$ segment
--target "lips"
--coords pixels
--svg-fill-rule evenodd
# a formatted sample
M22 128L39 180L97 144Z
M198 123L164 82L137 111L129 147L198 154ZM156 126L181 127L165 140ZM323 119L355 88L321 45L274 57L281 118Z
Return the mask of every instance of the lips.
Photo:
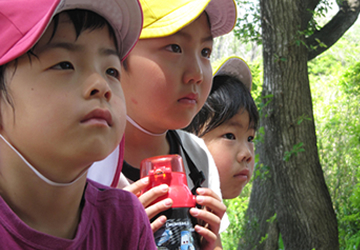
M86 115L81 121L81 123L105 123L109 126L111 127L113 124L113 122L111 114L108 110L104 109L95 109Z
M178 100L180 102L193 103L197 103L198 98L198 94L194 93L191 93L183 97Z
M235 174L234 177L239 178L245 178L249 180L250 178L250 171L247 169L245 169Z

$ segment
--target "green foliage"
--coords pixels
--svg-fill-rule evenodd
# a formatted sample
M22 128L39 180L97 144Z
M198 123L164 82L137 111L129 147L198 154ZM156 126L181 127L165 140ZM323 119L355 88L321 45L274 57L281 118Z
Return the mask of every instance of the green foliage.
M349 201L339 208L340 209L339 214L343 215L339 219L339 237L340 241L346 250L355 249L360 249L360 185L358 182L352 193L349 198ZM360 175L358 172L358 179L360 179Z
M338 42L336 46L331 48L323 55L309 63L309 69L314 108L314 114L317 133L319 156L323 168L326 181L338 219L339 237L340 249L347 250L360 248L360 189L359 185L360 177L360 138L359 79L360 66L359 61L360 52L359 45L360 37L358 31L345 36ZM359 30L358 26L353 29Z
M303 147L303 142L301 142L293 146L292 150L290 151L286 151L284 154L283 160L285 161L289 161L292 155L298 156L297 155L298 153L303 152L306 150Z
M266 222L270 223L274 223L276 220L277 216L276 212L273 216L266 220Z
M259 242L259 244L261 244L268 238L268 234L265 234L265 236L262 236Z
M348 94L352 94L356 96L360 96L360 62L359 62L354 65L351 65L345 72L340 79L340 84L342 87L344 92Z
M248 205L249 199L249 195L247 198L244 193L250 194L250 189L248 184L244 189L241 196L234 199L228 200L224 200L224 202L227 207L227 213L229 217L230 222L230 226L228 227L226 231L221 234L223 249L237 249L238 244L238 240L242 237L243 233L242 229L246 220L245 219L245 215Z
M234 33L237 38L241 41L245 43L250 42L255 42L258 44L262 44L261 33L261 24L260 7L259 0L254 1L246 0L236 0L236 2L239 7L239 11L238 18L236 24L234 28Z
M305 120L311 121L312 119L306 116L306 114L303 114L303 115L299 117L297 121L297 125L299 125Z
M266 180L265 179L270 177L270 168L267 166L263 164L255 163L255 170L253 176L254 174L254 179L259 178L262 180Z

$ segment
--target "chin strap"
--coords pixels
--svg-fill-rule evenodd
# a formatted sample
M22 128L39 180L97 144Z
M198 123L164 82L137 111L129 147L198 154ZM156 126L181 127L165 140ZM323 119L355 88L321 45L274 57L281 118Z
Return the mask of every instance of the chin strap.
M167 133L167 129L165 132L158 134L153 133L143 128L131 118L127 115L127 121L128 121L135 127L146 134L153 136L161 136L166 134Z
M64 187L69 186L73 184L79 180L87 171L85 171L78 177L74 180L72 182L66 183L60 183L54 182L50 180L43 175L38 171L22 156L20 152L18 152L0 133L0 136L5 143L14 151L29 168L42 180L48 184L52 186L60 187Z

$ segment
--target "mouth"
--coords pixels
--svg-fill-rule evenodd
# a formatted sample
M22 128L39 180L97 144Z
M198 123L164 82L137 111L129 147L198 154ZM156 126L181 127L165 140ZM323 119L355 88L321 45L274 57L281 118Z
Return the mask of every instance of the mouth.
M191 104L196 104L198 99L198 94L194 93L191 93L187 95L179 99L178 98L178 102L182 103Z
M245 169L239 172L232 176L240 180L249 181L250 179L250 171L247 169Z
M108 110L104 109L95 109L86 115L80 122L80 123L84 124L103 125L110 127L113 125L113 122L111 114Z

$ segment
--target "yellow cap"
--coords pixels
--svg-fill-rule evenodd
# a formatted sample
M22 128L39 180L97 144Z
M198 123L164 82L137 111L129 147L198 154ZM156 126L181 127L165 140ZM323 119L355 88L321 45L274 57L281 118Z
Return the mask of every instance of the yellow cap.
M246 62L241 58L236 56L231 56L222 61L222 62L214 72L213 76L222 75L229 75L235 77L239 80L251 91L252 83L252 77L250 69Z
M221 36L231 31L235 25L237 16L236 3L232 0L140 0L143 11L144 19L143 28L140 37L142 39L162 37L171 35L177 32L192 22L205 11L209 17L211 33L213 37Z

